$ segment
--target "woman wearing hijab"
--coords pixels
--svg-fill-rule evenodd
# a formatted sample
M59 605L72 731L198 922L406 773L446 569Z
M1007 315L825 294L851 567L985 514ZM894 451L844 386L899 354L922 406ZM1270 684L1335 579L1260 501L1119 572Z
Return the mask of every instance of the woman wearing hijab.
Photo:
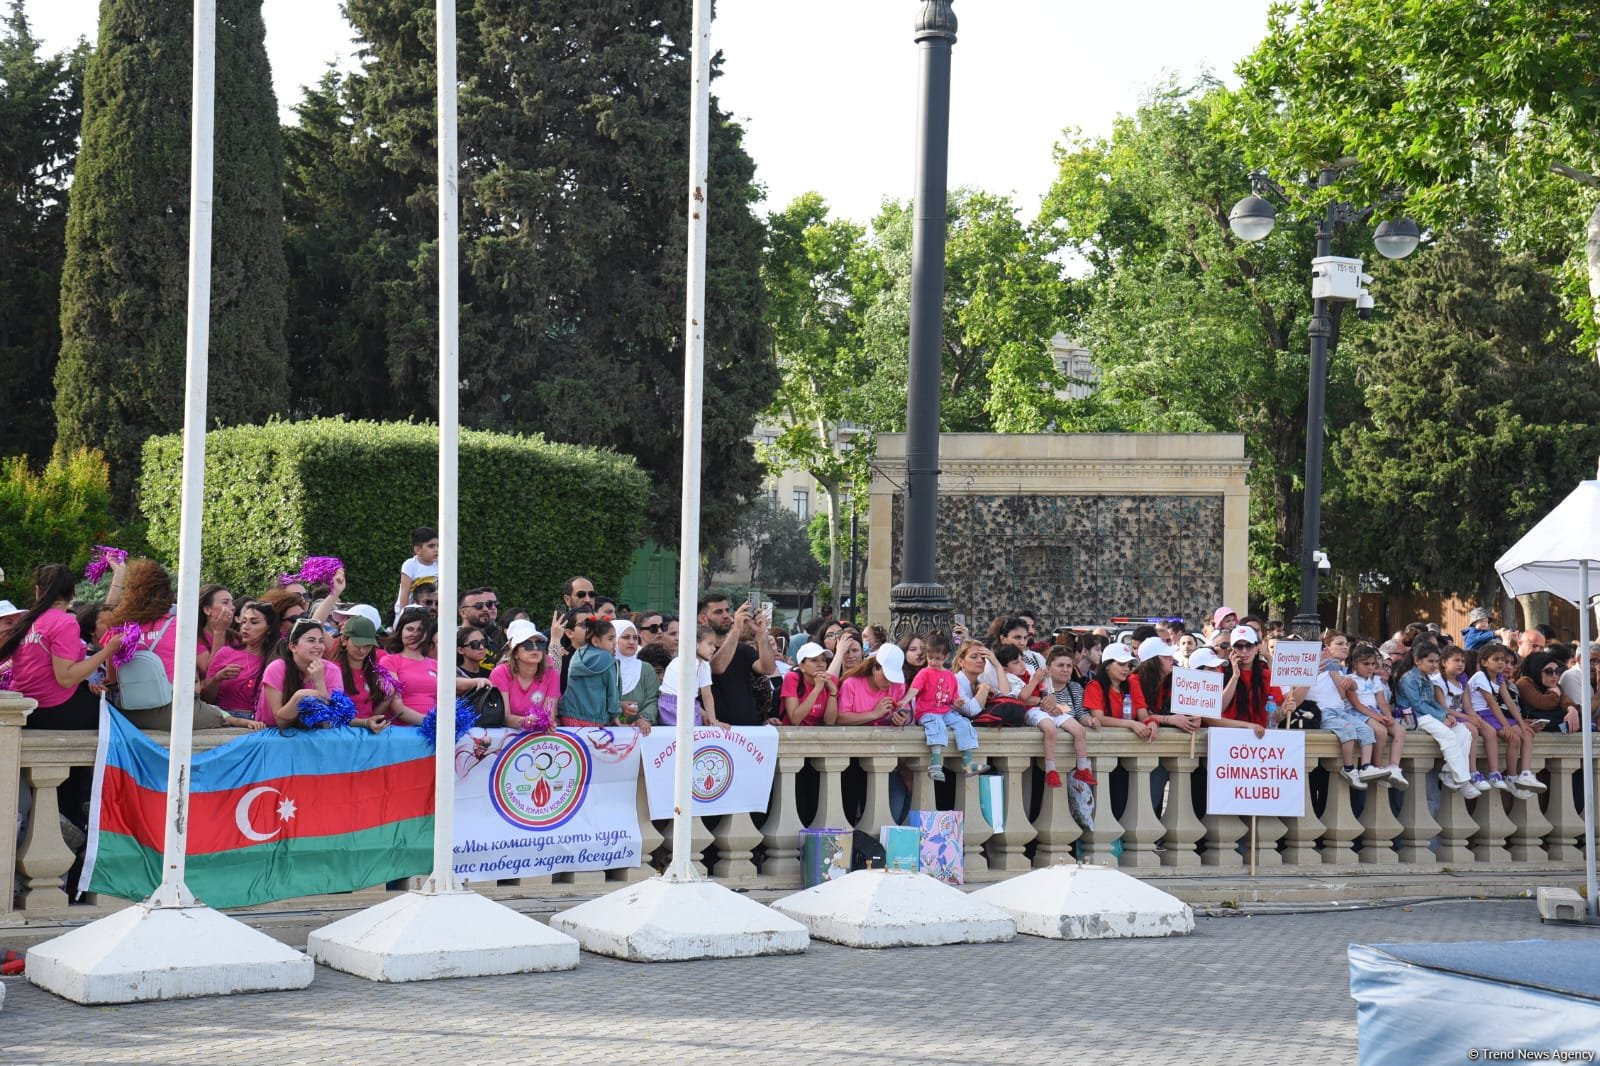
M658 718L659 681L654 669L647 669L639 657L641 635L633 621L619 620L614 623L617 639L615 656L618 664L622 714L620 722L624 725L635 725L642 721L650 725L655 724Z

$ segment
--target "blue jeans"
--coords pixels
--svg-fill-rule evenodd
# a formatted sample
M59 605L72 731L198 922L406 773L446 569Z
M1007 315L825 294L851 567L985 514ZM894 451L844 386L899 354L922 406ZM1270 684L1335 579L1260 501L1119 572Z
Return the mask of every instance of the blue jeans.
M959 751L975 751L978 747L978 739L974 728L969 719L957 712L952 711L945 714L935 714L926 716L920 724L924 730L926 741L930 747L942 748L948 744L950 731L954 732Z

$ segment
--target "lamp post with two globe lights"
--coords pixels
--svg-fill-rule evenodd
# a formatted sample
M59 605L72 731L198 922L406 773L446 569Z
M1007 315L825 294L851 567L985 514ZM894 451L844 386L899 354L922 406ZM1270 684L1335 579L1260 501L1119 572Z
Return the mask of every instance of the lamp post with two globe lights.
M1332 242L1337 226L1366 220L1374 209L1358 208L1343 202L1331 202L1319 219L1312 268L1313 311L1309 328L1310 354L1301 572L1300 609L1291 622L1292 628L1301 635L1320 633L1321 621L1317 607L1319 570L1330 566L1326 555L1319 550L1324 442L1325 401L1329 344L1332 331L1332 303L1352 302L1360 318L1370 318L1374 300L1364 286L1371 281L1359 258L1332 256ZM1248 243L1262 240L1274 230L1278 212L1264 194L1287 200L1282 188L1261 172L1251 173L1252 194L1243 198L1230 210L1229 225L1235 236ZM1416 223L1405 217L1380 222L1372 236L1378 252L1390 260L1409 256L1420 243L1421 233ZM1355 164L1353 159L1342 159L1320 169L1316 185L1319 189L1331 186L1341 171Z

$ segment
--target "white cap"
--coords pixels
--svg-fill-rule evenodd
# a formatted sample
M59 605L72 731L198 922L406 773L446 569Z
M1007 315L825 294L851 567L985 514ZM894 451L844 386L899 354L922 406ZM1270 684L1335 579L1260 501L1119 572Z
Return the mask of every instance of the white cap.
M352 617L364 617L373 624L375 631L383 628L379 612L374 606L367 604L355 604L345 608L336 608L332 613L332 617L336 618L345 619Z
M1159 637L1151 637L1140 643L1138 651L1138 662L1143 663L1160 656L1173 657L1176 653L1175 649L1164 640Z
M794 657L797 664L805 661L810 658L828 655L826 648L816 642L807 642L797 650Z
M1223 660L1210 649L1203 647L1198 649L1189 656L1189 669L1201 669L1219 667L1223 664Z
M1106 646L1102 653L1102 660L1111 662L1130 663L1134 661L1135 657L1133 653L1126 645L1119 643L1111 643Z
M506 629L507 647L514 647L531 638L543 638L544 636L531 621L524 619L518 619L510 624Z
M872 657L882 669L887 680L892 683L901 684L905 683L904 666L905 658L903 650L893 643L886 643L874 651Z
M1249 626L1240 625L1233 629L1229 638L1230 645L1242 642L1252 644L1259 644L1259 638L1255 630Z
M8 617L26 613L24 609L17 607L9 600L0 600L0 618Z

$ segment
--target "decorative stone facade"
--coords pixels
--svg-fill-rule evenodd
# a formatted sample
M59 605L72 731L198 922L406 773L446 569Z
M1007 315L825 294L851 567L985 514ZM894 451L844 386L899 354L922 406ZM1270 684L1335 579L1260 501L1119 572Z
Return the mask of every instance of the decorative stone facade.
M1245 603L1248 495L1242 435L1182 435L1105 434L1063 435L946 434L942 436L937 571L955 606L975 628L1008 609L1029 605L1046 621L1061 624L1102 623L1110 617L1180 616L1196 621L1221 602L1241 607ZM904 437L880 436L871 497L868 587L872 619L887 621L889 588L898 579L903 536Z

